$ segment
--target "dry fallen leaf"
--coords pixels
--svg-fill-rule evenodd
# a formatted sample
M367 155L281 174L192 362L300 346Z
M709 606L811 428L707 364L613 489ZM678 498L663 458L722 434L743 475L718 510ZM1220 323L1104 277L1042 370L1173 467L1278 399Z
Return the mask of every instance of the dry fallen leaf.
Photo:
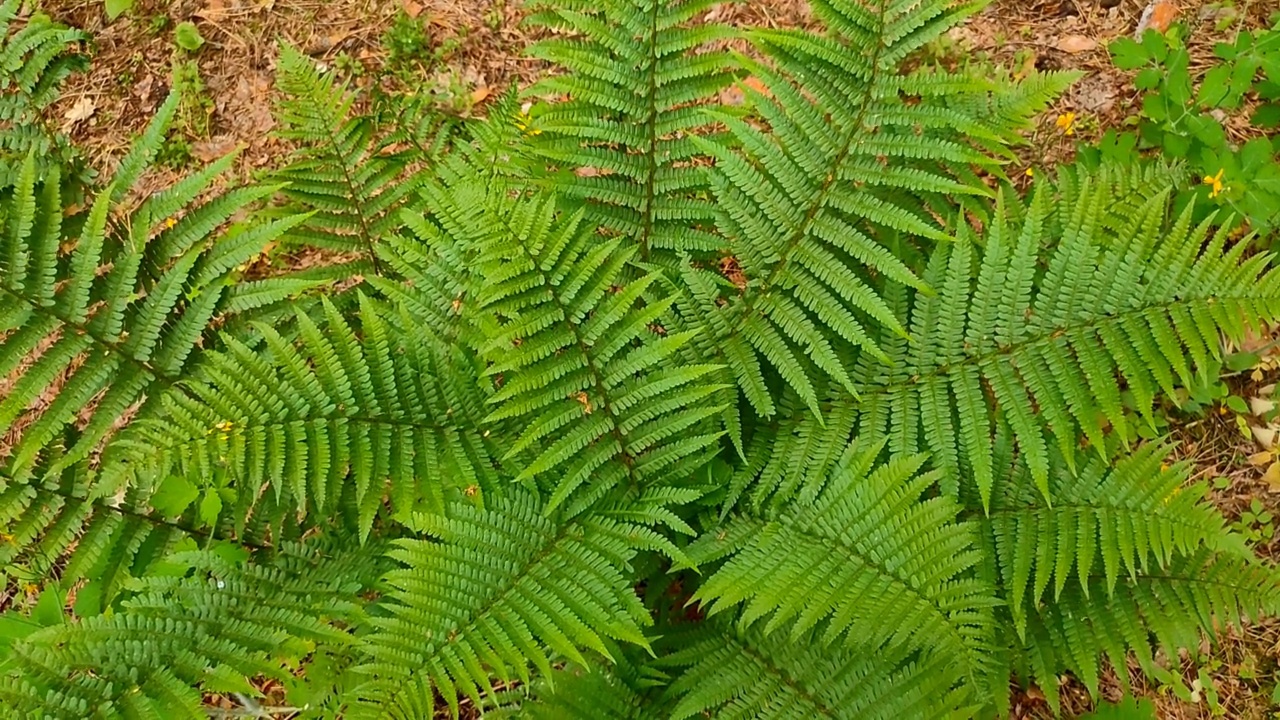
M401 4L405 14L412 18L417 18L422 12L424 8L421 4L412 0L402 0Z
M1099 45L1098 40L1082 35L1069 35L1060 39L1057 45L1058 49L1069 54L1077 54L1090 51L1096 49Z
M1144 11L1136 29L1135 36L1140 39L1147 29L1152 29L1162 33L1166 31L1178 16L1180 11L1177 3L1173 0L1153 0Z
M85 96L79 99L67 112L64 117L71 125L88 119L92 117L96 111L96 105L91 97Z
M1262 448L1268 450L1274 447L1277 434L1277 430L1271 426L1265 427L1251 426L1250 429L1254 438Z
M767 97L772 97L771 91L765 83L757 77L753 76L749 76L742 80L742 84L746 87L759 93Z
M198 16L207 20L216 20L226 13L226 4L225 0L207 0L204 4L203 8L196 11L194 15Z
M1276 403L1272 400L1268 398L1258 397L1252 397L1248 400L1250 408L1252 414L1256 416L1263 416L1275 409Z
M1248 456L1248 463L1254 466L1261 466L1272 462L1273 458L1273 454L1269 451L1262 451Z
M1280 492L1280 462L1276 462L1269 466L1264 474L1263 479L1267 484L1269 492Z
M488 86L482 86L477 88L471 93L470 100L473 105L479 104L491 96L493 92L492 88Z

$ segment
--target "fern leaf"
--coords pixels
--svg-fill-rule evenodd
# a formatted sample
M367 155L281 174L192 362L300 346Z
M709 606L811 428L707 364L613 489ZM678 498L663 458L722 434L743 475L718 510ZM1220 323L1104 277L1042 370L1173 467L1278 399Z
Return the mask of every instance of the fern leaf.
M666 692L676 703L669 718L730 717L761 720L783 717L806 718L940 718L965 716L975 711L974 698L964 686L963 669L949 657L920 658L898 650L870 652L828 647L808 634L789 640L778 634L767 635L725 627L725 623L703 623L700 628L680 634L682 649L657 661L659 666L681 668Z
M1153 572L1203 548L1247 557L1249 553L1238 536L1226 533L1221 515L1204 501L1205 485L1184 488L1188 468L1183 464L1165 464L1169 448L1153 442L1110 465L1096 458L1073 474L1059 455L1054 458L1049 504L1031 481L1022 463L1002 482L989 515L982 523L992 538L1003 587L1009 598L1008 607L1020 636L1025 632L1027 614L1048 601L1057 602L1070 583L1086 594L1099 583L1110 597L1123 577L1132 580L1141 572Z
M92 456L140 402L154 400L158 390L179 378L191 353L221 309L226 287L241 264L302 219L297 217L217 232L230 216L266 193L238 192L230 202L220 198L190 210L181 221L156 217L157 209L170 210L188 205L215 177L207 173L143 204L116 226L108 221L126 180L137 175L148 154L146 138L122 164L122 176L100 194L81 224L62 219L66 202L59 197L56 175L46 184L36 183L32 161L11 198L1 201L7 233L0 269L0 298L10 311L3 315L0 374L11 378L0 408L0 450L4 473L16 478L30 472L52 445L65 447L51 473ZM64 236L78 226L79 236Z
M356 96L310 58L286 43L281 49L277 84L284 96L278 106L282 137L300 146L287 166L273 174L284 186L282 193L290 200L289 213L312 212L310 220L287 237L290 241L328 250L360 253L376 274L382 272L376 250L379 243L398 229L399 213L420 182L409 167L409 155L391 150L390 143L400 138L387 139L376 117L354 112ZM346 268L352 275L360 272L361 262Z
M1137 219L1122 224L1106 219L1121 176L1109 171L1085 177L1074 204L1050 208L1045 187L1038 190L1019 227L1008 224L1009 210L999 208L984 249L977 254L966 244L939 247L930 266L945 291L932 295L917 293L910 309L915 349L901 373L860 376L856 388L868 407L893 406L888 414L866 415L862 432L886 432L886 422L925 428L927 439L912 431L890 445L895 453L937 448L941 458L958 458L947 470L974 478L984 509L990 506L994 475L990 428L1008 422L1042 495L1049 497L1050 439L1069 466L1076 464L1073 438L1082 433L1101 458L1106 456L1102 424L1106 422L1126 445L1136 436L1119 397L1122 384L1133 392L1140 415L1148 416L1155 396L1204 373L1221 352L1221 337L1238 340L1248 328L1274 320L1280 311L1280 276L1260 257L1244 258L1242 246L1226 247L1224 231L1206 223L1192 228L1190 207L1171 226L1163 221L1168 195L1152 193Z
M583 213L558 217L553 198L513 203L507 201L487 214L488 222L500 219L500 228L477 239L477 323L485 338L478 349L488 366L484 374L494 382L489 421L516 424L521 430L505 456L509 460L529 450L533 456L516 479L537 479L549 488L549 507L555 508L574 495L576 512L618 486L635 489L681 480L705 461L721 435L707 422L724 408L701 403L722 388L704 380L717 366L704 364L675 367L670 362L691 335L666 335L656 330L673 300L645 297L658 278L653 273L629 280L624 273L637 250L618 239L598 242L583 227Z
M0 678L0 695L7 709L25 716L69 717L96 714L105 717L204 717L201 691L257 695L250 678L269 677L282 681L292 678L280 660L299 661L320 645L347 647L352 639L337 623L356 621L362 614L356 593L379 563L365 553L349 553L329 560L314 546L290 545L272 561L251 565L225 547L199 551L190 548L166 557L165 572L139 579L119 612L38 628L32 627L8 649L12 658L22 660Z
M1018 122L992 132L990 116L976 109L978 99L987 98L996 85L971 77L928 73L900 74L897 66L906 55L973 12L977 5L937 1L908 3L844 0L814 3L814 11L836 34L828 39L799 31L756 31L750 36L772 62L746 65L767 89L748 93L767 125L767 130L723 113L713 117L730 129L734 143L699 142L716 161L713 183L719 229L745 280L739 292L721 295L703 311L721 315L718 342L725 347L750 346L734 372L757 412L768 415L773 409L753 387L760 365L772 366L816 413L819 396L812 379L822 377L856 394L845 348L856 348L888 360L871 328L904 334L906 329L867 277L868 272L923 290L926 285L888 249L894 236L905 235L946 243L955 233L932 219L952 205L951 198L980 197L989 194L968 168L977 167L995 171L1006 151L998 146ZM994 150L968 143L956 127L991 139Z
M605 637L647 645L640 628L651 621L632 590L626 572L634 552L627 540L627 526L600 518L571 523L548 516L543 504L523 491L493 499L484 511L463 504L451 509L449 517L420 515L413 524L433 540L400 540L391 555L404 565L385 576L391 590L384 616L372 621L376 630L368 642L369 662L358 670L370 679L356 690L349 717L381 716L380 706L405 707L396 698L404 691L419 697L428 682L447 702L456 718L460 694L478 701L481 692L492 692L494 680L529 680L529 663L545 674L551 671L552 653L583 663L586 649L608 656ZM421 679L401 687L411 675Z
M883 646L906 652L938 653L965 666L973 689L981 692L990 682L993 599L988 588L968 574L980 559L971 527L954 521L958 508L941 498L921 501L920 494L937 479L936 473L915 474L924 462L924 457L899 458L873 470L874 460L883 447L883 443L850 449L813 503L795 503L776 514L733 516L721 527L705 534L687 553L698 565L725 560L693 596L712 615L741 604L740 624L748 628L761 619L764 633L786 628L794 641L816 628L815 641L824 644Z
M321 328L304 313L297 314L299 341L295 346L270 326L256 325L267 347L260 354L233 337L225 337L226 351L206 353L200 372L204 379L188 381L163 399L164 412L137 423L116 444L109 459L137 475L164 477L173 472L203 485L211 467L227 473L250 507L265 487L278 499L288 497L304 515L309 507L320 513L337 504L345 490L354 490L361 537L366 538L388 493L396 512L443 511L447 499L465 492L469 497L494 489L497 483L489 445L474 428L483 415L482 400L456 379L457 367L426 349L391 341L383 312L361 295L360 325L348 324L329 300L323 300L327 322Z
M529 21L558 33L533 45L528 52L568 71L540 81L529 93L568 99L541 106L528 122L536 132L536 150L562 169L550 178L563 197L587 200L587 220L637 244L641 260L676 260L676 252L712 251L721 243L710 231L713 217L704 170L694 160L702 154L693 138L702 133L708 120L695 107L709 103L732 81L731 62L726 52L709 49L710 44L732 36L726 27L690 21L715 3L707 0L628 0L600 3L581 0L541 3Z
M5 0L0 5L0 191L6 191L18 184L24 161L29 157L34 158L36 179L43 180L56 171L73 183L84 184L93 179L93 174L65 133L55 129L43 114L58 98L62 83L74 73L82 71L88 66L88 58L78 48L89 39L85 33L55 23L46 15L36 13L17 26L16 21L22 6L21 0Z

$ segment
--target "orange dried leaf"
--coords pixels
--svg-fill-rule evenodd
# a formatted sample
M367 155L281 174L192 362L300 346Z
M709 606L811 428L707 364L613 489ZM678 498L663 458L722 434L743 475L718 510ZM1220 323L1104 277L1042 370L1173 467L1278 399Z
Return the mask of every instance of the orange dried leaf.
M1140 37L1148 29L1152 29L1162 33L1167 31L1181 11L1178 5L1174 0L1154 0L1145 9L1137 27L1136 36Z
M1077 54L1090 51L1096 49L1099 45L1098 40L1082 35L1069 35L1060 39L1057 45L1058 49L1069 54Z

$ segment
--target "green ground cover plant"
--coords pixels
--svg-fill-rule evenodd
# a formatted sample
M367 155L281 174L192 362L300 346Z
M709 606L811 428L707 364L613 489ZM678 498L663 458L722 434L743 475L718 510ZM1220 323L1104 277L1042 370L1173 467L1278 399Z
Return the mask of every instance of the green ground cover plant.
M729 28L705 21L711 0L540 1L531 20L549 30L530 52L553 67L540 84L489 104L487 119L447 120L405 97L369 107L330 70L287 45L279 50L277 131L296 149L286 163L248 184L224 181L235 157L220 158L158 191L137 191L183 104L180 87L112 171L69 190L63 165L27 151L0 195L0 571L11 602L0 618L0 717L205 717L209 697L231 698L245 713L354 718L473 716L552 718L947 718L1008 716L1014 686L1036 686L1056 712L1060 678L1070 675L1096 697L1108 665L1168 678L1167 659L1238 621L1278 611L1280 575L1209 502L1159 431L1156 404L1216 381L1227 342L1262 333L1280 314L1280 273L1223 206L1184 194L1186 168L1134 155L1060 167L1020 193L1005 173L1031 123L1077 76L1033 73L1016 82L916 64L917 53L984 6L947 0L812 0L822 31ZM256 271L262 255L307 250L331 259L318 267ZM1135 702L1100 708L1098 718L1147 711Z

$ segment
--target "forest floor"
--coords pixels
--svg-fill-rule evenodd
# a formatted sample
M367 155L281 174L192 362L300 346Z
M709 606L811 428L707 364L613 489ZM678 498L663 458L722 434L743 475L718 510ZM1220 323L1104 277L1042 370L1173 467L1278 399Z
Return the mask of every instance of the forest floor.
M432 93L442 107L461 115L484 114L487 101L513 84L525 88L543 68L521 52L534 34L521 24L522 0L139 0L129 14L108 23L101 0L41 0L37 5L57 19L88 31L94 38L92 71L70 80L57 116L100 168L120 156L168 93L175 59L194 59L201 84L177 141L166 157L173 175L242 147L237 173L247 178L289 150L271 135L274 67L280 41L291 43L364 89L403 90L412 87ZM1040 119L1020 157L1027 168L1050 165L1073 155L1077 142L1097 139L1109 128L1122 127L1137 110L1131 75L1112 67L1106 45L1116 38L1135 34L1149 0L996 0L990 7L928 48L926 60L950 67L1005 68L1020 77L1036 70L1080 69L1087 74ZM1228 379L1233 408L1225 402L1191 414L1167 407L1168 430L1195 468L1194 482L1207 482L1229 521L1256 539L1260 555L1280 558L1280 464L1271 452L1280 428L1262 421L1280 373L1280 353L1271 337L1241 350L1257 354L1257 360ZM1194 690L1174 692L1172 683L1144 683L1132 672L1136 690L1159 707L1159 718L1280 718L1272 698L1280 678L1280 622L1271 621L1228 631L1220 645L1201 647L1169 663ZM1189 26L1194 71L1203 68L1215 44L1262 22L1277 0L1163 0L1154 3L1156 24L1175 19ZM806 0L750 0L711 10L718 22L769 27L804 27L812 22ZM174 28L183 21L193 21L206 43L193 55L174 49ZM1048 717L1041 694L1034 688L1018 695L1015 713L1022 718ZM1068 714L1089 709L1088 695L1076 683L1063 682ZM1062 113L1075 113L1075 132L1069 138L1055 122ZM1110 671L1105 694L1118 698L1120 684ZM1224 117L1229 133L1242 133L1244 122Z

